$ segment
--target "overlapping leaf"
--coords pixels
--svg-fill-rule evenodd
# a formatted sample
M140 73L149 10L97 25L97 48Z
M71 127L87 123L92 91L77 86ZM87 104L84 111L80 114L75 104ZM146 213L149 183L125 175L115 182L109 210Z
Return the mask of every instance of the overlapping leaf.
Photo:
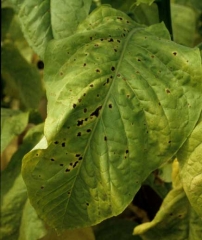
M45 134L48 144L47 149L31 151L25 158L23 162L23 175L31 202L36 209L40 217L50 225L58 229L82 227L98 223L104 219L122 212L129 203L149 173L171 158L184 142L194 127L198 119L201 109L202 98L201 93L201 67L199 51L190 49L176 44L170 41L168 32L162 24L155 25L147 28L143 28L135 23L124 13L105 6L96 10L79 27L76 34L66 39L51 42L48 47L45 60L46 68L45 77L48 100L48 115L45 125Z
M192 133L178 153L177 157L178 157L180 164L180 173L183 187L192 206L200 217L202 217L202 113L201 116L196 127Z
M175 161L175 167L176 175L174 181L174 187L165 198L163 203L160 209L155 217L152 221L148 223L144 223L138 226L134 230L134 234L140 234L141 238L144 240L158 239L161 240L171 240L169 239L182 240L186 239L189 240L200 240L202 237L202 221L197 214L192 208L190 204L182 187L182 185L179 179L178 165Z
M28 42L30 45L43 60L44 56L44 52L47 44L51 39L57 39L67 37L73 33L80 22L85 19L89 12L92 0L68 0L62 1L58 4L57 0L49 1L51 0L40 1L42 0L21 0L19 1L15 0L11 0L16 6L17 11L21 22L22 29Z

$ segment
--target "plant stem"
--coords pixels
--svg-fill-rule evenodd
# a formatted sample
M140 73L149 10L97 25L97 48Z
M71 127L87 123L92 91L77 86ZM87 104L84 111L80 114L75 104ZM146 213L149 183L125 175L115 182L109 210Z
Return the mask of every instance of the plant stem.
M173 41L173 33L172 28L171 15L170 0L156 0L155 3L156 3L158 7L159 17L160 23L162 20L165 24L169 32L170 32L171 38Z

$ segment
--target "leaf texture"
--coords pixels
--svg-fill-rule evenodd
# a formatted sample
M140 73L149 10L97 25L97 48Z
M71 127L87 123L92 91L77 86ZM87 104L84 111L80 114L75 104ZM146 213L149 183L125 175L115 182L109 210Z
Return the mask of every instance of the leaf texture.
M76 29L78 25L81 21L85 19L89 12L92 0L66 0L60 1L59 5L57 0L47 0L43 1L39 0L11 0L16 6L19 18L21 22L22 29L28 42L30 45L43 60L44 56L44 52L48 42L53 39L58 39L66 37L71 35Z
M192 206L200 217L202 217L202 113L201 116L194 130L191 135L184 144L180 150L177 155L180 165L180 173L183 186L183 187Z
M32 205L36 208L39 216L52 226L59 230L66 228L82 227L96 224L105 219L121 213L131 201L142 183L151 172L173 156L186 139L193 129L200 114L199 101L201 104L201 80L198 75L201 71L200 58L199 52L176 44L169 40L169 35L163 24L160 24L145 28L135 23L124 13L108 7L104 6L94 11L79 27L76 34L66 39L51 42L47 48L45 77L48 100L48 115L45 125L45 134L48 144L47 149L31 151L24 159L22 171Z

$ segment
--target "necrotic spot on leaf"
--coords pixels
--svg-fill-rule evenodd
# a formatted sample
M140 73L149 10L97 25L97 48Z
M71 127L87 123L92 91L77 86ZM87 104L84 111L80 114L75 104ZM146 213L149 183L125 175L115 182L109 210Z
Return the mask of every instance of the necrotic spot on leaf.
M99 97L99 94L97 94L97 97Z
M54 144L58 144L60 142L56 141L55 140Z
M88 129L85 131L90 132L91 132L91 129Z
M51 160L51 161L55 161L52 157Z
M89 203L86 203L87 206L89 206Z
M65 171L65 172L69 172L71 170L67 168Z
M41 189L44 189L44 186L41 186Z
M39 69L41 70L44 69L44 65L43 61L39 60L37 63L38 70Z
M105 135L104 137L104 141L107 141L107 137Z
M138 58L138 61L140 61L142 60Z
M37 157L40 155L37 153L36 156Z
M81 102L82 100L83 99L78 99L78 102Z
M74 155L77 157L78 157L81 155L79 154Z
M81 126L82 125L84 120L78 120L77 122L77 126Z
M119 43L122 42L118 39L117 38L117 42Z
M113 65L111 68L112 71L115 71L115 67Z
M78 160L82 160L84 158L80 157L79 156Z
M113 42L114 41L111 37L108 41L109 42Z
M98 117L99 116L99 112L102 107L102 106L97 107L99 108L95 108L97 109L93 112L92 112L90 116L93 116Z
M60 164L60 166L63 166L63 164Z
M65 142L63 142L62 145L62 147L65 147Z
M117 19L122 20L124 20L120 17L117 17Z
M176 56L177 54L177 52L173 52L173 55Z
M91 84L90 83L90 87L93 87L95 85Z
M130 153L129 152L129 150L126 150L126 154Z
M112 108L112 104L107 105L110 107L108 108Z
M78 131L77 136L81 136L81 132L79 132Z
M75 102L73 105L73 108L77 107L76 106Z
M96 69L96 72L100 72L100 70L98 69Z
M74 169L78 163L78 161L76 161L73 166Z
M117 52L117 49L114 49L115 52Z
M86 63L84 63L83 65L85 68L86 64Z
M87 108L84 108L84 113L88 112L87 111Z
M168 90L167 88L166 91L169 95L170 91L169 88Z

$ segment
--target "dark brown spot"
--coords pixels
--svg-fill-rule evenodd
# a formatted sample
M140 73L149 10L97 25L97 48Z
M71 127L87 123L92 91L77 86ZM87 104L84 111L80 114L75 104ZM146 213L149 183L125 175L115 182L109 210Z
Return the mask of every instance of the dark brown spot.
M112 108L112 104L107 105L110 107L108 108Z
M117 42L119 43L122 42L118 39L117 38Z
M83 125L83 121L85 120L78 120L77 122L77 126L79 126Z
M85 68L86 64L86 63L84 63L83 65Z
M173 52L173 55L176 56L177 54L177 52Z
M103 41L105 39L101 38L100 41Z
M170 144L171 142L172 141L167 142Z
M89 203L86 203L87 206L89 206Z
M96 69L96 72L100 72L100 70L98 69Z
M171 93L169 89L166 89L166 91L169 95Z
M93 87L95 85L91 84L90 83L90 87Z
M93 46L97 47L100 45L96 44Z
M78 163L78 161L77 161L73 164L73 168L75 168Z
M81 102L82 100L83 99L78 99L78 102Z
M84 158L80 157L79 156L78 160L82 160Z
M154 58L154 55L151 55L151 58Z
M138 58L139 63L140 61L142 60Z
M78 131L77 136L81 136L81 132L79 132Z
M65 142L63 142L62 145L62 147L65 147Z
M78 157L81 155L79 154L74 155L77 157Z
M41 189L44 189L44 186L41 186Z
M90 41L91 40L94 38L90 37Z
M117 49L114 49L115 52L117 52Z
M87 111L87 108L84 108L84 113L88 112Z
M60 166L63 166L65 164L60 164Z
M115 71L115 67L113 65L111 68L111 71Z
M69 172L71 170L67 168L65 171L65 172Z
M126 154L130 153L129 152L129 150L126 150Z
M101 95L97 94L97 98L98 97Z
M55 159L51 158L51 161L55 161Z
M63 74L63 72L60 72L61 77Z
M73 107L74 108L76 108L76 104L74 102Z
M57 144L60 142L56 141L53 143L57 145Z
M113 42L114 41L111 37L108 41L109 42Z
M105 135L104 137L104 141L107 141L107 137Z
M117 19L122 20L124 20L120 17L117 17Z
M93 116L98 117L99 115L99 111L101 110L102 106L97 107L99 108L95 108L97 109L93 112L92 112L90 116Z
M91 129L90 129L85 130L89 133L90 131L91 133Z

